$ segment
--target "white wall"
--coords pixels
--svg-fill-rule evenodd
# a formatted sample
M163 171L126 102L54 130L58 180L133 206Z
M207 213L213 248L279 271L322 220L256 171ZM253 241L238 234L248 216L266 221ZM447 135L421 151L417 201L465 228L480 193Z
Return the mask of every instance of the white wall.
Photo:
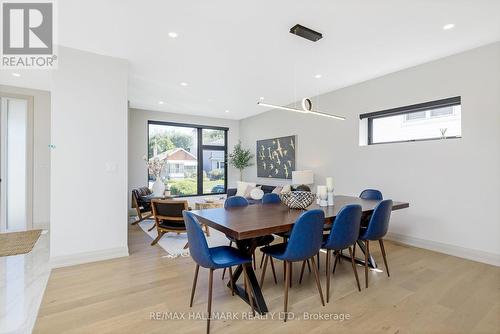
M228 136L228 154L232 151L233 146L237 143L239 136L239 122L235 120L205 117L165 112L129 108L129 180L128 184L129 188L129 196L133 188L145 186L148 184L147 177L147 170L143 160L143 156L147 155L147 143L148 139L147 124L149 120L212 126L229 127ZM239 171L230 166L228 168L228 187L235 187L236 183L239 179Z
M324 184L326 176L335 176L337 193L358 195L363 188L379 188L387 199L410 201L410 208L394 213L390 228L391 238L408 243L486 262L500 265L500 42L418 66L322 95L317 100L319 110L347 116L344 122L291 112L274 110L240 121L240 135L244 144L255 151L255 140L297 134L297 169L314 169L316 184ZM462 139L359 146L359 114L445 98L455 96L462 96ZM257 179L255 166L246 170L245 179L270 184L270 179Z
M0 93L12 96L26 96L33 97L33 228L48 228L50 217L50 151L48 146L50 143L50 124L51 102L50 92L42 90L29 89L11 86L0 85Z
M52 113L51 118L52 142L56 147L52 152L51 169L51 260L55 267L128 255L127 238L127 139L128 124L127 109L127 87L128 65L125 60L98 55L64 47L59 47L59 68L53 71L52 80Z

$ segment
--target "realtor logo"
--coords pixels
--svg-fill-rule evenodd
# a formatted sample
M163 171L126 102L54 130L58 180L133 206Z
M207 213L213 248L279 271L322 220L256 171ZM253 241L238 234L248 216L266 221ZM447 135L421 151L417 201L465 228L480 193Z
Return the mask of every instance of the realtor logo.
M1 67L6 68L54 68L54 63L57 58L54 54L54 5L52 1L35 2L31 3L15 2L10 2L4 1L2 4L2 58Z

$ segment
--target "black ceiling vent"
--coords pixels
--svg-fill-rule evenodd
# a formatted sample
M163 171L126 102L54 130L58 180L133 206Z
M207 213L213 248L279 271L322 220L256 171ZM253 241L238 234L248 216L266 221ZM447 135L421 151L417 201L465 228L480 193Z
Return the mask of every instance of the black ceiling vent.
M290 30L290 34L291 33L309 40L315 42L319 40L323 37L322 34L299 24L294 25Z

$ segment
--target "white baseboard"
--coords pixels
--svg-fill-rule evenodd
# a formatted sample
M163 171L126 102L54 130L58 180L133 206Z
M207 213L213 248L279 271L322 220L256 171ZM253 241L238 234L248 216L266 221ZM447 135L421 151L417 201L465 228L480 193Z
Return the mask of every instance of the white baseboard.
M389 232L386 237L386 239L403 244L426 249L446 254L471 260L493 265L500 266L500 254L491 253L482 251L448 244L439 242L422 239Z
M75 265L106 260L116 258L129 256L128 247L117 247L119 248L114 248L96 251L74 254L70 255L60 256L51 257L50 262L52 268L57 268Z

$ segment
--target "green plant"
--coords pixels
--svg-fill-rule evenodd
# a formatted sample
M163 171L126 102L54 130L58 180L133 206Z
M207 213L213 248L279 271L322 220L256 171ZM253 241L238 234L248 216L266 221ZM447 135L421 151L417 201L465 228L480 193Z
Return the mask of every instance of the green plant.
M245 168L253 165L254 163L250 161L254 158L254 154L251 153L249 149L243 149L242 145L240 140L233 148L233 152L229 154L229 163L240 171L240 180L242 180L243 171Z

